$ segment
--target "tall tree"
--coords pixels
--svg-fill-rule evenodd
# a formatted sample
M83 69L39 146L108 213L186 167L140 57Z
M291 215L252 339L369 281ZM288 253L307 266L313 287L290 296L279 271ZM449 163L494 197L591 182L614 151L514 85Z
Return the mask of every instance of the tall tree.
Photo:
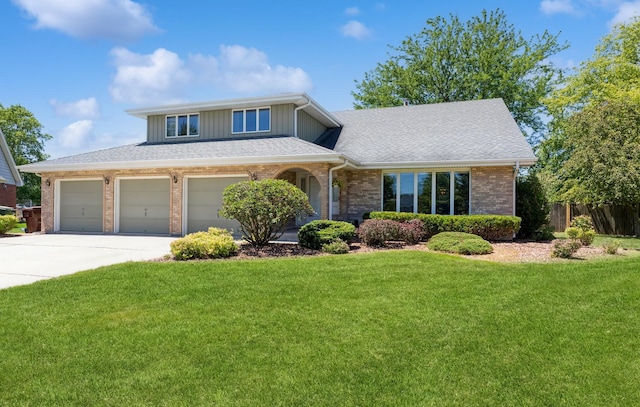
M563 201L599 204L611 203L636 207L631 211L634 215L635 234L640 236L640 223L638 219L640 208L640 104L629 100L616 100L588 106L568 119L564 128L563 150L567 152L567 158L557 172L558 195Z
M549 199L553 201L564 200L557 193L562 186L557 174L570 156L572 150L566 149L564 145L567 138L566 129L571 116L590 106L598 106L609 101L622 100L640 104L640 17L628 23L616 26L611 33L604 37L597 46L593 56L581 64L574 74L568 77L564 86L554 91L544 102L552 116L549 135L540 145L538 150L539 164L543 169L540 175L547 180Z
M545 126L540 116L546 112L540 100L549 95L561 78L563 71L554 67L549 58L569 46L558 42L558 35L551 35L546 31L527 40L507 22L506 14L499 10L488 12L484 9L480 16L476 16L463 23L452 14L449 21L439 16L426 21L426 26L418 35L409 36L397 47L390 47L396 52L386 61L378 64L372 71L365 73L364 79L356 85L357 91L352 93L355 99L354 108L398 106L407 101L412 104L420 104L482 99L499 97L503 99L523 131L534 141L540 137Z
M52 138L49 134L43 133L41 124L29 110L19 105L15 105L5 108L0 103L0 128L4 134L8 145L15 161L17 165L21 165L48 159L48 155L44 153L44 142ZM40 179L36 174L22 173L24 186L17 189L17 197L19 202L31 201L37 204L40 204Z

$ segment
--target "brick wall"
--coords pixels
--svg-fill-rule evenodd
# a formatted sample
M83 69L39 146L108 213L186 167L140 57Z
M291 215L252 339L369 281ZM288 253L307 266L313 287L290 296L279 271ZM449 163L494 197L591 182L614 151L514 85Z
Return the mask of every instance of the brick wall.
M291 181L293 173L293 180L295 184L295 174L292 170L305 170L312 174L319 181L321 188L320 198L322 203L321 217L327 219L328 213L328 164L281 164L273 165L229 166L225 167L171 168L143 170L74 171L70 172L42 173L42 229L47 233L54 232L55 194L55 181L69 179L109 179L109 183L104 182L104 192L103 205L104 215L103 227L104 233L114 233L115 227L115 179L119 177L150 177L165 176L171 179L170 222L170 234L175 235L182 235L183 193L184 178L189 176L218 175L254 176L258 179L273 178L281 178ZM177 182L172 182L175 175ZM48 179L50 186L45 185Z
M341 200L346 197L345 210L342 212L342 200L341 203L341 214L345 213L344 219L350 221L355 220L362 221L362 217L365 212L379 211L381 207L381 174L381 170L360 170L356 171L345 171L346 183L346 190L343 195L341 190Z
M514 215L513 197L514 189L513 167L475 167L471 169L471 214L477 214Z
M15 208L16 204L16 197L17 189L15 185L0 183L0 206L6 206L10 207Z

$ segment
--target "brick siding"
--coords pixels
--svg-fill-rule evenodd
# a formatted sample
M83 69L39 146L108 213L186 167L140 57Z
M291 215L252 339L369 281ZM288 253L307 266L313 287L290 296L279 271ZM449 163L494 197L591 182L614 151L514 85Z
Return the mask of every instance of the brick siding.
M16 204L16 197L17 189L15 185L0 183L0 206L5 206L15 208Z
M514 187L514 180L513 167L475 167L471 169L471 214L479 214L514 215L513 199Z

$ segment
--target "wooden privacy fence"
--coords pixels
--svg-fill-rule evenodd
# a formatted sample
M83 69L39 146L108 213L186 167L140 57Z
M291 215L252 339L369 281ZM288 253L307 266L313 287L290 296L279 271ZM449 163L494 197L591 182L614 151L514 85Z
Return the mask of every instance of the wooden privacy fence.
M569 204L553 203L550 215L550 223L554 230L558 232L564 231L569 225L572 219L580 215L587 215L591 216L596 232L600 234L617 235L623 235L630 236L634 235L634 222L633 224L634 211L639 210L633 206L615 205L608 205L598 206L579 204Z

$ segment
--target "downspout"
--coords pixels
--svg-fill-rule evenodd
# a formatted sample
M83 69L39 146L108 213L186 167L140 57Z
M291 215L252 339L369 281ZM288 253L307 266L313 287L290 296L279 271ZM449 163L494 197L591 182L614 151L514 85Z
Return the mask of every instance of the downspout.
M516 182L518 174L520 169L520 165L519 161L516 161L515 166L514 176L513 183L513 216L516 216L516 192L517 182Z
M298 139L298 111L305 108L311 104L311 100L307 99L307 103L303 105L299 106L294 109L294 137Z
M335 167L330 168L329 173L329 203L328 219L333 221L333 171L341 169L345 167L349 164L348 160L345 159L344 163Z

